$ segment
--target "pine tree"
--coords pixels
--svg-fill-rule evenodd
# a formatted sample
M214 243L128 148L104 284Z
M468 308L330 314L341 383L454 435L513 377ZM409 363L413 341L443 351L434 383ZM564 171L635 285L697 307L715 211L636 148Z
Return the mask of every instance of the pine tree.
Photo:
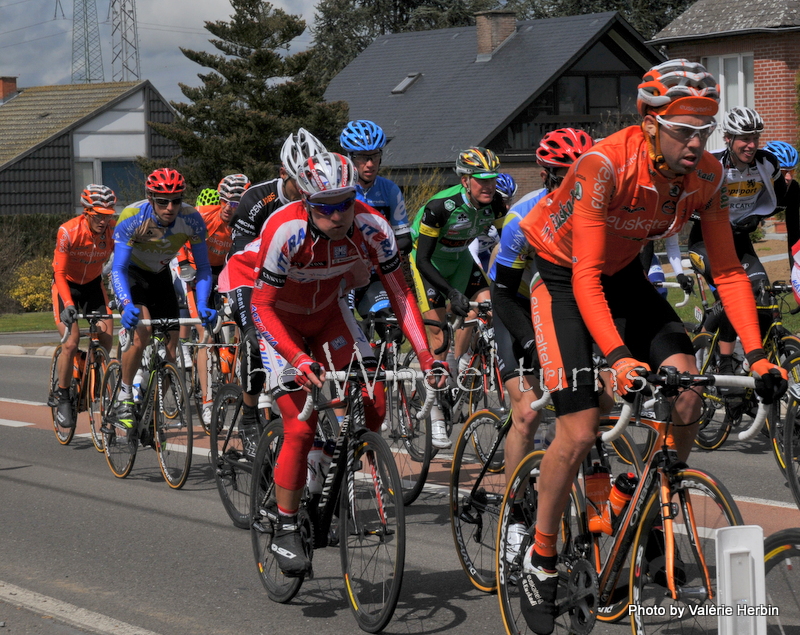
M305 73L312 59L310 51L288 54L290 42L305 31L305 22L298 16L289 14L262 0L230 0L234 12L229 21L206 22L205 27L214 38L209 40L220 53L211 53L182 49L184 56L211 71L198 74L202 84L196 88L180 83L181 91L191 103L172 102L179 115L172 124L150 124L162 135L177 142L181 152L174 165L183 172L192 191L215 186L223 175L239 172L248 175L253 182L275 177L280 163L280 149L287 136L302 126L333 148L339 133L347 120L347 105L343 103L323 103L321 91L306 79Z

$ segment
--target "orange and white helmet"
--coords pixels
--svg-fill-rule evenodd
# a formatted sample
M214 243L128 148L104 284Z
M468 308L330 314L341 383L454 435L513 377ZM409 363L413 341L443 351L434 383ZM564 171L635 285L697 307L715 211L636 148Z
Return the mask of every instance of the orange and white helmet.
M718 109L720 96L720 88L714 77L708 72L702 64L690 62L685 59L674 59L665 62L650 69L644 76L638 87L637 108L642 117L650 113L662 115L715 115Z
M217 190L221 201L226 202L232 202L239 201L247 188L251 185L248 177L243 174L233 174L225 177L220 181Z
M117 200L115 193L108 187L104 185L94 184L88 184L81 194L81 200L85 213L91 214L95 213L109 215L114 214Z

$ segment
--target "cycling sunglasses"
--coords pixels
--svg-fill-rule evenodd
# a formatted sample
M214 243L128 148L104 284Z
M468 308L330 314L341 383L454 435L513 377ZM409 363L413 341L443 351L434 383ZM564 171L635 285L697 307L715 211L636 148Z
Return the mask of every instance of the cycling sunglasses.
M168 207L171 203L175 205L181 205L183 201L183 197L172 199L157 197L153 197L153 202L158 205L162 207Z
M226 205L232 209L235 209L239 207L240 201L227 201L221 198L221 202L225 205Z
M701 142L706 142L717 126L716 121L702 126L694 126L689 124L673 122L663 119L660 115L656 115L655 119L679 140L685 143L688 142L696 136Z
M354 203L356 199L356 196L352 196L338 203L334 204L316 203L312 203L311 201L307 201L308 206L315 211L327 216L333 215L334 213L347 211Z

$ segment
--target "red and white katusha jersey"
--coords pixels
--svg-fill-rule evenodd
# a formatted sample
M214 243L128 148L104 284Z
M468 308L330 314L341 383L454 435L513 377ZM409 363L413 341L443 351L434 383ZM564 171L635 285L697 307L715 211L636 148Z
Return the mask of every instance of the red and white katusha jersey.
M259 239L249 244L246 249L232 256L220 280L220 290L225 291L244 286L255 286L252 303L259 304L259 290L266 285L282 289L276 308L293 313L310 314L324 309L350 289L368 285L372 268L379 267L384 275L400 269L401 260L392 229L384 217L364 203L356 200L354 223L348 236L340 240L331 240L310 223L308 213L302 201L297 201L282 208L271 215L262 229Z

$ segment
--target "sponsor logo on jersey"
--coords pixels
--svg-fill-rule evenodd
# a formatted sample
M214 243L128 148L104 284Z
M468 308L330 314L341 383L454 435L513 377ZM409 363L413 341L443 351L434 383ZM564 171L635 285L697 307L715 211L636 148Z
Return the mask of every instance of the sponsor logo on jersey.
M697 178L710 182L713 182L715 176L713 172L709 172L707 173L700 170L701 169L696 169L695 173L696 173Z
M456 207L456 203L453 200L449 199L444 202L444 206L446 210L450 212L454 211Z
M334 247L334 251L333 255L335 259L345 258L347 255L347 245L339 245Z
M662 206L661 213L668 215L674 215L676 211L676 205L675 201L670 200L665 202Z
M347 344L346 340L343 336L339 336L331 341L331 346L334 350L338 350Z
M559 208L557 213L550 213L549 218L556 233L567 221L574 211L574 204L576 200L581 200L583 193L583 187L581 183L575 182L573 189L570 192L570 198L564 203L559 203Z

